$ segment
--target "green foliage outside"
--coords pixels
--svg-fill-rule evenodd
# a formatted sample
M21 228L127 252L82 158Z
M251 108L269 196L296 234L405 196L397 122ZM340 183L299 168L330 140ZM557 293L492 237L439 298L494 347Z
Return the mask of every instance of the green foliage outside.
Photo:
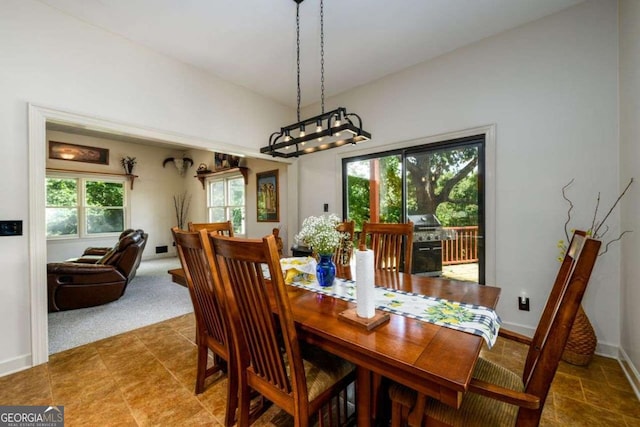
M56 236L73 235L78 234L78 219L77 202L78 192L76 179L62 179L46 178L46 203L47 205L46 214L47 236Z
M244 216L244 207L231 207L231 220L233 225L234 233L237 234L244 234L243 224Z
M347 217L355 222L355 230L362 230L362 224L370 218L369 196L370 192L370 184L369 179L351 175L347 175L347 186L348 190L347 199L348 208Z
M124 187L122 183L97 181L96 181L87 181L85 186L86 190L86 205L89 206L114 207L118 206L119 207L123 206L124 196Z
M401 222L402 218L402 185L400 156L388 156L380 159L380 168L382 177L380 187L380 221L386 223L394 223Z
M60 207L65 206L77 206L77 198L78 194L77 187L77 179L61 179L47 178L46 183L46 202L47 206L56 206Z
M409 215L434 212L445 227L478 225L478 146L469 146L425 152L407 156L407 210ZM380 174L380 198L379 202L381 222L401 222L402 170L401 155L378 157ZM363 222L370 220L370 192L369 169L376 159L350 162L347 167L347 210L348 218L355 221L356 230L361 230Z
M477 203L464 202L464 200L477 200L477 172L462 179L452 190L451 199L456 200L463 200L463 202L451 202L449 201L439 204L436 210L436 215L443 225L449 227L473 226L478 225L478 219L479 209Z
M124 184L116 182L92 181L85 181L85 202L86 228L88 234L119 232L124 230ZM78 234L78 218L79 214L78 191L79 180L67 178L47 178L46 183L47 213L47 236L55 236L74 235Z
M123 231L124 227L124 211L122 207L124 204L124 187L122 183L98 181L87 181L85 185L86 199L85 204L92 207L86 210L87 231L89 234L100 233L106 233Z

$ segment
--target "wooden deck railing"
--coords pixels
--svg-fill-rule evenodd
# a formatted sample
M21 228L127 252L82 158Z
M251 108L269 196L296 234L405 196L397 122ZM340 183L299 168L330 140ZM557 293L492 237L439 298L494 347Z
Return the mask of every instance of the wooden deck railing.
M478 262L478 226L467 226L465 227L444 227L445 230L453 230L456 235L456 239L446 240L442 240L442 265L448 265Z

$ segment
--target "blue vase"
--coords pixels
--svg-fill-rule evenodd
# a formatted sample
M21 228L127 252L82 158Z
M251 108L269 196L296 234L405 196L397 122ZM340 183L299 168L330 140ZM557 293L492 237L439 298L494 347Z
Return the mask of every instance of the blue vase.
M325 287L332 286L335 278L336 272L336 267L332 259L333 254L320 254L319 257L320 259L317 264L316 271L316 278L321 287Z

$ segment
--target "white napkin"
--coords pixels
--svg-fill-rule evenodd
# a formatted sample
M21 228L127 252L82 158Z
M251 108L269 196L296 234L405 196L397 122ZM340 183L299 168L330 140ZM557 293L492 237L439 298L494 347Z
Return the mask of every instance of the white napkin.
M366 318L371 318L375 316L374 290L375 286L374 277L374 256L372 250L356 250L356 305L357 303L356 313L359 317Z
M285 283L289 284L300 279L308 279L312 276L315 277L317 263L315 259L311 257L293 257L289 258L284 258L280 259L280 262L284 277Z

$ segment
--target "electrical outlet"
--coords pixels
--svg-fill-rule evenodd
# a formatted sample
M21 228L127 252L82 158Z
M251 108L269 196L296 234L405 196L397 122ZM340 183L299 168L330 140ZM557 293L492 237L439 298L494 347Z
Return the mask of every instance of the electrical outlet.
M526 311L530 311L530 304L529 297L527 297L523 295L518 298L518 304L519 310Z
M324 212L328 212L329 210L329 204L327 203L326 202L323 206L323 208Z

